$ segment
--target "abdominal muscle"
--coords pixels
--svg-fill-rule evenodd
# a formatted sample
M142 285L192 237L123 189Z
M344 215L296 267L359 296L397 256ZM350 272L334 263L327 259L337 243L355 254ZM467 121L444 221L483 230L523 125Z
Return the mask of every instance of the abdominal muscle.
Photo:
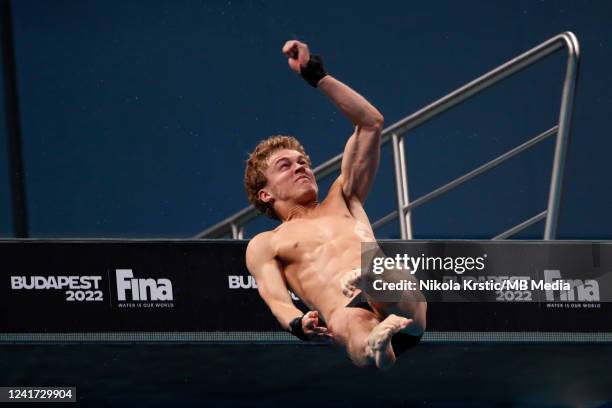
M350 228L344 229L345 233L338 234L335 238L325 242L308 241L308 233L303 234L303 250L295 257L293 262L285 263L284 270L285 279L290 287L310 309L317 310L321 313L324 320L329 322L334 311L345 306L351 300L342 294L341 281L342 277L350 271L361 267L361 241L374 241L370 226L359 221L351 220ZM335 229L333 225L327 224L327 228Z
M293 275L291 271L286 271L287 281L289 285L300 299L312 310L318 310L326 321L336 308L345 306L350 300L343 295L341 289L341 277L353 268L345 266L341 269L337 269L329 266L325 269L311 268L305 269Z

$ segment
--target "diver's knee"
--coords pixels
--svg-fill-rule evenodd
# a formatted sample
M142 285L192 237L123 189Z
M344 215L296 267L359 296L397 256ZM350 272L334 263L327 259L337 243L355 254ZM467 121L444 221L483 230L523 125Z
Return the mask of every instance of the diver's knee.
M427 324L427 302L418 302L412 315L410 318L414 321L409 325L401 331L409 334L413 336L419 336L423 334L426 330Z
M375 363L374 358L372 352L368 350L367 336L362 335L351 336L347 345L347 352L352 362L358 367L362 368L371 366Z

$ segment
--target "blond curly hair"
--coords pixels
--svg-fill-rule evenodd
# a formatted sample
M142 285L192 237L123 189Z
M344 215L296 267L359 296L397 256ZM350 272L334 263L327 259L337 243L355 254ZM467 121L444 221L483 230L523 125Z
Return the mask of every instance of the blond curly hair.
M272 154L279 150L286 149L296 150L306 157L310 166L310 158L306 154L302 145L297 139L291 136L275 135L261 141L247 159L244 180L244 184L248 200L260 211L269 217L274 219L278 219L271 204L261 201L258 196L258 192L267 185L267 180L264 173L268 166L268 160Z

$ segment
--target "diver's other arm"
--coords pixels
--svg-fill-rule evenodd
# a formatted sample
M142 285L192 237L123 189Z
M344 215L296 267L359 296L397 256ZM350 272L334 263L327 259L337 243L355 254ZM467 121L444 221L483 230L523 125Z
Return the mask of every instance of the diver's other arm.
M247 267L256 280L260 295L280 324L282 328L304 340L320 337L332 337L326 327L319 326L319 317L317 311L310 311L304 314L293 304L283 277L281 267L275 258L269 245L267 233L258 235L249 242L246 255Z

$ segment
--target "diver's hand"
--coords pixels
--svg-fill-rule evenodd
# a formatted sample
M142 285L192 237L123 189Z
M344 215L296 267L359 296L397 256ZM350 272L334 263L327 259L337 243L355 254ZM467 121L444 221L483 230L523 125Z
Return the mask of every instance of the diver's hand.
M319 311L308 311L302 318L302 326L304 334L311 340L320 340L333 339L333 334L325 327L319 325Z
M296 40L288 40L282 48L282 52L288 57L288 63L291 69L298 74L302 73L301 72L301 67L305 67L307 65L310 58L310 53L307 45L306 44Z

